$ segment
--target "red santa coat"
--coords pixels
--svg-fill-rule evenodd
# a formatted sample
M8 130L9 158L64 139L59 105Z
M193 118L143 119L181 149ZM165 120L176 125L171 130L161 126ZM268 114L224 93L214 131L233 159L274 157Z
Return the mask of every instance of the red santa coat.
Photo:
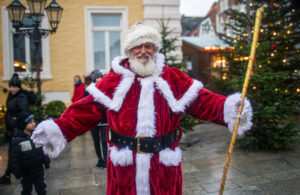
M178 126L181 117L184 111L197 118L208 121L212 121L219 124L225 125L223 118L225 97L220 95L214 94L203 88L202 83L189 77L179 70L164 65L164 57L160 54L156 54L157 73L152 76L143 78L136 75L127 68L128 64L128 60L121 57L115 58L112 64L112 69L109 74L102 79L96 86L92 85L87 89L91 95L72 104L62 115L60 119L55 120L67 141L70 141L79 135L91 129L97 125L104 115L107 115L108 123L113 130L120 134L133 137L142 136L152 137L165 135L175 130ZM139 154L126 148L119 148L109 141L109 152L107 166L107 194L118 194L122 195L127 194L182 194L181 150L178 146L178 142L174 143L171 147L154 154Z
M83 98L84 96L85 91L85 87L83 83L81 82L80 84L74 87L74 93L72 98L72 102L75 102Z

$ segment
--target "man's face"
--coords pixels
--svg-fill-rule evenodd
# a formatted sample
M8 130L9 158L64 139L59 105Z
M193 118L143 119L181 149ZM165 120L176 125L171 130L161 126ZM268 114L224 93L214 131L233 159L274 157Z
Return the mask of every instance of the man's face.
M26 125L26 129L30 131L33 131L35 129L36 125L35 120L33 119Z
M131 56L133 59L135 58L141 63L145 65L149 60L150 56L151 57L153 58L155 51L153 44L149 43L145 43L131 49Z

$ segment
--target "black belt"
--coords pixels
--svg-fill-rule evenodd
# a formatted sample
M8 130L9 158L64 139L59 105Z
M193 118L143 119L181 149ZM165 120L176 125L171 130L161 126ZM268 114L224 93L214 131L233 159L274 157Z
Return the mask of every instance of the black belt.
M132 137L123 135L111 130L111 141L116 145L121 148L128 146L130 150L135 151L137 151L137 153L155 153L160 151L166 148L171 146L176 140L176 130L166 135L161 136L157 137L150 137L144 136Z

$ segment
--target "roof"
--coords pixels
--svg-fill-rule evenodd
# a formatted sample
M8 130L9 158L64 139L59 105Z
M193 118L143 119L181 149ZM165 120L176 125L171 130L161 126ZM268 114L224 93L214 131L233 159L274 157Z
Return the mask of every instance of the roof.
M210 47L229 47L229 45L224 43L222 40L217 37L206 36L196 37L183 37L185 36L181 37L182 40L188 43L201 48Z

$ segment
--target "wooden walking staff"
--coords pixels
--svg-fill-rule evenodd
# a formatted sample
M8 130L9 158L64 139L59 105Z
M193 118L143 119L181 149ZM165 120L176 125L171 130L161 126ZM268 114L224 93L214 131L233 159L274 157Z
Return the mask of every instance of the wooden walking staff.
M248 62L248 66L244 83L241 97L242 101L239 107L239 109L237 115L238 116L240 116L242 112L243 107L248 85L250 80L250 76L252 72L253 65L256 51L256 47L258 40L260 29L261 22L262 18L262 14L264 10L263 6L257 10L256 15L255 26L253 35L253 39L251 48L250 57ZM227 156L225 165L223 171L223 175L220 187L219 194L220 195L222 195L224 190L227 172L229 165L229 164L233 150L236 138L239 125L240 118L238 117L237 117L235 123L233 134L231 138L231 139L228 152L227 151Z

